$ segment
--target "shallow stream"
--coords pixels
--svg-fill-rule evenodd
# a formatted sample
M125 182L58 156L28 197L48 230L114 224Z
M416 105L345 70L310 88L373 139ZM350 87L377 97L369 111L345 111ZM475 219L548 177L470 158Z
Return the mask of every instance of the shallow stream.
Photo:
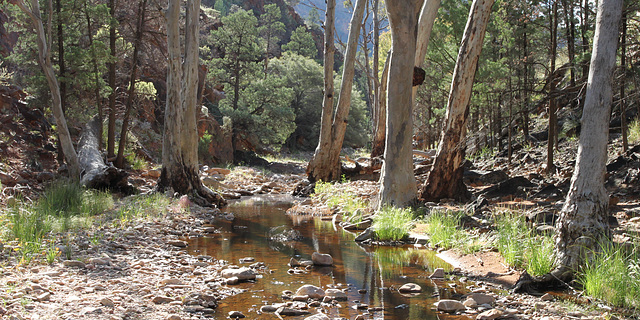
M368 312L367 319L462 319L458 316L437 314L432 305L440 298L454 297L464 293L461 284L429 279L428 275L436 268L441 267L448 270L452 267L437 257L432 250L410 247L360 247L354 240L354 234L347 232L328 221L308 216L292 216L284 214L294 199L288 196L263 195L246 198L230 204L224 211L234 213L235 219L231 221L221 219L215 226L221 228L222 233L190 239L189 253L196 255L209 255L216 259L225 260L232 264L248 266L239 260L250 256L257 262L264 262L268 270L254 282L235 285L247 291L221 301L214 315L215 319L225 319L230 311L240 311L249 319L277 319L277 315L259 312L261 306L282 303L282 292L286 290L296 291L303 284L312 284L326 289L331 288L347 289L348 301L341 301L338 306L323 306L324 312L331 317L351 319ZM288 274L290 257L309 261L313 251L330 254L334 260L334 267L316 268L304 274ZM283 242L270 239L274 230L291 230L299 236L297 240ZM408 282L419 284L424 290L419 294L411 296L399 294L396 289ZM357 304L364 304L381 311L369 311L355 308ZM286 317L286 319L304 319L304 317Z

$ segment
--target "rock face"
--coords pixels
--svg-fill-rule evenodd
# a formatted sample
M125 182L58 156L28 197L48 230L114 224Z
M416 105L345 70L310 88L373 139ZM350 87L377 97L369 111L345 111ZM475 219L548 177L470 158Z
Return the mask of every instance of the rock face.
M443 299L435 303L435 305L438 311L441 311L451 313L461 310L465 310L466 308L461 302L454 300Z
M323 266L329 266L333 265L333 258L328 254L323 254L316 252L315 251L312 255L312 260L314 265Z
M308 284L301 287L296 291L295 296L302 296L306 295L310 298L315 299L322 299L325 295L325 291L322 289L318 287L311 285Z
M397 290L401 293L418 293L422 291L422 288L418 285L414 283L408 283L403 285Z
M241 281L254 280L256 279L256 273L251 269L247 267L241 267L243 268L231 269L232 268L222 270L221 272L221 276L225 278L229 278L236 277Z

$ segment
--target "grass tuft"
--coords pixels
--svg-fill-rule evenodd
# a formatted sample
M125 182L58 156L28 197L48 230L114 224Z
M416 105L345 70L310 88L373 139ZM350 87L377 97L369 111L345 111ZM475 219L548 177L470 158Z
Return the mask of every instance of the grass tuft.
M636 143L640 142L640 119L637 119L633 121L628 125L628 139L629 143Z
M586 294L593 297L604 300L616 306L635 309L636 313L640 308L640 255L637 250L633 253L627 253L623 248L616 244L610 243L601 246L601 252L593 252L592 256L578 274L578 281L583 285Z
M373 223L373 227L379 240L388 241L397 241L406 238L413 226L414 213L411 209L407 208L384 207L374 216Z

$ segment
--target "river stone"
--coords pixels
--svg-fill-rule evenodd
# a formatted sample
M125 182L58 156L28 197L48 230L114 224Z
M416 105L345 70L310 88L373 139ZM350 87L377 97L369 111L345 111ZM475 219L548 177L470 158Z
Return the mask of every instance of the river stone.
M306 315L310 314L310 312L305 310L300 310L287 307L281 307L275 312L278 314L284 316L295 316Z
M277 307L272 305L265 305L260 308L260 310L261 312L266 313L272 313L276 311L277 311Z
M292 299L293 301L297 301L306 302L309 298L309 296L307 295L295 295L297 296L293 296Z
M228 313L229 317L230 318L245 318L245 316L242 312L238 311L231 311Z
M175 239L173 240L169 240L168 239L167 244L178 247L182 248L187 247L188 243L185 241L179 240L175 240Z
M464 306L468 308L474 308L478 307L478 303L474 300L471 298L467 298L463 303Z
M174 301L174 299L169 297L161 296L155 296L152 300L153 303L158 304L165 304Z
M72 267L85 268L86 266L86 264L84 262L75 260L66 260L62 262L65 267Z
M325 295L325 291L322 289L318 287L311 285L308 284L301 287L296 291L295 296L302 296L306 295L310 298L315 299L322 299Z
M221 271L221 276L225 278L229 278L236 277L241 281L251 280L255 280L256 278L256 272L251 269L247 267L241 267L243 268L232 269L228 268Z
M500 317L504 314L503 312L497 309L490 309L492 310L485 311L480 314L476 317L476 320L492 320L496 319Z
M319 313L305 318L304 320L329 320L332 318L330 318L326 315L322 313Z
M114 303L110 298L105 297L100 300L100 304L106 307L114 307L115 304Z
M296 259L292 257L290 260L289 265L291 267L296 267L301 266L300 262Z
M451 313L461 310L465 310L466 308L462 303L456 300L443 299L435 303L437 310L440 311Z
M160 280L159 284L163 286L166 285L181 285L183 284L181 280L176 278L166 278L168 279L164 279Z
M544 295L539 298L543 301L550 301L554 300L554 299L553 295L549 294L550 293L545 293Z
M179 315L173 314L174 315L170 315L165 319L168 320L182 320L182 319Z
M473 293L468 296L469 299L473 299L478 305L488 304L491 305L495 302L495 298L493 296L485 294L479 293Z
M339 289L334 289L333 288L325 290L325 296L330 298L333 300L346 301L348 298L347 294L341 290Z
M316 252L315 251L312 255L312 260L314 264L314 265L325 266L329 266L333 265L333 258L328 254L323 254Z
M443 279L445 276L444 269L442 268L438 268L434 270L434 271L430 276L430 278L435 279Z
M366 229L355 238L354 241L359 242L365 241L370 239L373 237L374 231L373 227L370 227Z
M422 289L418 284L412 283L408 283L403 285L398 289L398 292L403 293L418 293L422 291Z

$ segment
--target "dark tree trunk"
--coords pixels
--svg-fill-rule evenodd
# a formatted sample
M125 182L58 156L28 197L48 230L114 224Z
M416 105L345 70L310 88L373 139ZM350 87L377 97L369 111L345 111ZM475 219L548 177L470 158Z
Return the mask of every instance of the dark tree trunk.
M115 158L115 131L116 109L116 65L114 60L108 64L108 82L111 89L109 97L108 133L107 134L107 158ZM116 0L109 0L109 5L110 15L112 20L109 29L109 45L111 58L115 60L116 54L116 37L115 12Z

